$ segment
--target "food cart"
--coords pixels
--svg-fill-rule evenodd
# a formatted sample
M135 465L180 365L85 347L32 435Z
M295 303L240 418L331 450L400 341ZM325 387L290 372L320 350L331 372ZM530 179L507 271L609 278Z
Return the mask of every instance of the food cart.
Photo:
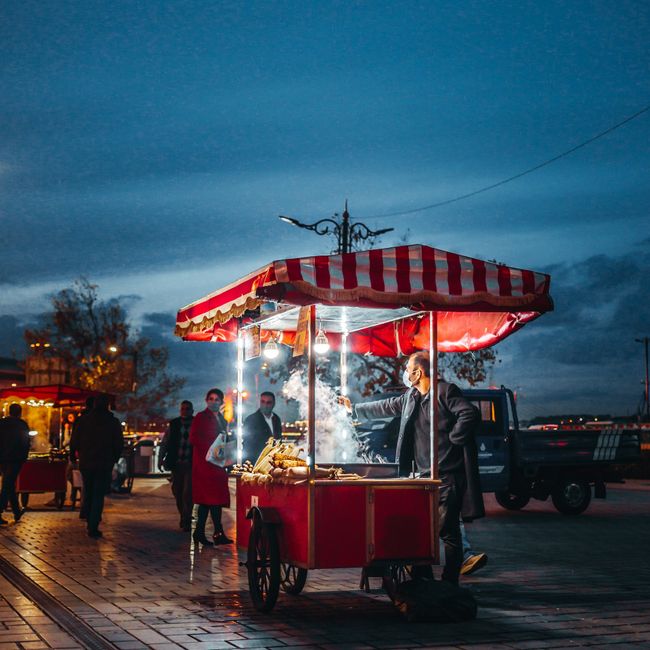
M303 589L308 569L362 567L362 584L370 574L381 576L389 590L406 577L406 566L438 564L437 400L431 398L431 470L428 478L376 478L371 475L334 481L316 465L316 376L315 345L324 341L341 354L341 394L347 395L347 353L398 356L425 349L430 351L431 396L437 393L437 352L464 352L492 346L553 307L549 292L550 276L484 261L419 245L412 245L370 251L276 261L178 311L175 333L187 340L238 343L238 396L242 394L246 336L252 331L260 342L288 345L308 358L308 455L302 479L299 471L266 478L242 473L237 482L237 545L247 550L247 567L251 598L256 608L266 612L274 607L280 588L295 595ZM238 397L238 454L241 461L243 447L242 400Z
M0 390L0 409L5 416L9 405L15 402L21 404L23 411L22 417L26 420L30 428L31 448L28 459L21 469L16 482L16 490L24 507L28 506L29 494L53 492L54 496L54 504L59 510L63 508L67 489L68 471L68 453L65 448L73 427L63 415L79 413L88 397L99 395L99 392L60 384L12 387Z

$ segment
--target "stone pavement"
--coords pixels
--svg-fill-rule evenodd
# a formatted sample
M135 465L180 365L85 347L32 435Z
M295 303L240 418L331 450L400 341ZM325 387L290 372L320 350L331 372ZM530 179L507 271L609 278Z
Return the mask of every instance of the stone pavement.
M77 511L57 511L44 505L50 496L31 498L30 509L19 523L0 530L0 560L16 567L117 648L172 648L225 650L292 647L340 650L440 647L467 648L537 648L588 647L650 648L650 564L647 545L650 539L650 483L641 481L610 489L607 501L595 500L586 513L576 518L559 515L549 503L534 502L521 512L507 512L487 497L488 517L467 527L474 548L489 552L490 562L480 573L465 579L479 602L478 620L461 624L408 624L401 617L378 586L368 594L358 591L358 570L310 571L305 591L296 598L282 593L272 614L257 614L249 602L245 573L234 548L194 549L188 536L177 529L178 520L167 482L161 479L137 479L132 495L108 497L101 540L89 540ZM13 585L0 577L0 648L81 648L71 631L61 628ZM233 510L226 513L227 528L233 537Z

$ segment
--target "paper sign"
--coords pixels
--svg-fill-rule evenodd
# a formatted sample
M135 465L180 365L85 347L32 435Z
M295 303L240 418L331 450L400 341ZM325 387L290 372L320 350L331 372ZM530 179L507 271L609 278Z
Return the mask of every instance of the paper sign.
M307 347L309 333L310 311L310 306L304 306L300 308L294 344L293 351L293 357L295 357L303 355Z
M244 355L246 361L259 357L261 353L260 326L254 326L244 331Z

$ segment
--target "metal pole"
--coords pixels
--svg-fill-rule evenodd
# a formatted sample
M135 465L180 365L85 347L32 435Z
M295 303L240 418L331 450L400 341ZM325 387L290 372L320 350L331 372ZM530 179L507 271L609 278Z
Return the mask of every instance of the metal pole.
M309 310L308 364L308 440L309 470L310 478L315 477L315 455L316 451L315 442L315 429L316 415L315 411L316 403L315 395L316 391L316 364L313 347L314 346L316 322L316 305L310 305Z
M650 420L650 396L648 393L648 388L650 383L648 380L648 336L643 337L643 342L645 346L645 414L646 420Z
M132 355L133 361L132 387L132 391L135 395L137 388L138 383L137 381L138 377L137 373L138 355L138 351L135 349Z
M643 343L644 345L645 373L644 391L645 413L645 419L650 422L650 392L649 369L649 360L648 349L649 337L645 337L642 339L635 339L636 342Z
M244 388L243 384L244 366L244 342L243 333L240 327L238 327L237 340L237 411L236 416L237 448L237 460L240 464L243 459L243 392Z
M348 395L348 384L347 377L348 373L347 352L347 340L348 336L347 325L347 314L346 307L341 307L341 326L342 331L341 336L340 361L340 387L341 395L346 396Z
M349 222L349 214L347 206L347 201L346 199L345 208L342 217L342 222L340 230L339 253L347 253L351 251L350 233Z
M429 334L430 340L429 353L430 357L429 370L430 382L429 393L430 441L431 445L430 454L430 474L433 479L438 479L438 417L439 413L437 397L438 393L438 373L437 350L437 312L431 310L429 321Z

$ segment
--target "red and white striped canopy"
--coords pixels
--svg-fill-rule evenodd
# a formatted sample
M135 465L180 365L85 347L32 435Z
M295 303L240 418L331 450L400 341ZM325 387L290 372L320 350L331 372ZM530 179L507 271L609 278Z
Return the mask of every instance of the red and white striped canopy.
M291 305L317 304L387 310L405 308L418 312L433 310L439 312L439 350L446 351L477 349L492 345L542 313L554 309L549 293L550 275L483 261L418 244L336 255L288 259L275 261L243 278L181 309L177 315L176 334L188 340L232 340L236 329L236 319L270 301ZM383 341L380 353L408 352L418 335L416 325L403 324L399 326L392 324L357 334L358 345L348 338L354 352L377 351L367 340L399 337L397 330L409 330L408 341Z

